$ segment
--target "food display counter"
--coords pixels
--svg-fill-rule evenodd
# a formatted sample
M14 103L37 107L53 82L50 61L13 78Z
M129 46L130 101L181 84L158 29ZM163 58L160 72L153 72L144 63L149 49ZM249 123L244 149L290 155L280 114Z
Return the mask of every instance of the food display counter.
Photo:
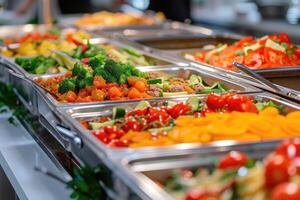
M278 187L294 187L300 194L299 176L298 171L300 124L299 65L299 47L291 42L286 34L268 36L258 39L220 32L177 22L165 21L157 15L150 17L135 17L120 13L115 14L103 12L97 14L89 15L77 20L72 27L61 26L53 27L32 25L0 27L0 36L2 41L0 60L0 81L11 86L20 103L42 128L33 130L33 137L39 146L53 156L69 177L60 182L67 184L72 199L210 199L231 199L252 198L277 200L278 193L283 192ZM279 91L275 91L255 77L250 77L232 66L234 61L245 65L257 73L278 84ZM274 178L276 169L276 156L283 157L288 163L280 168L282 173L279 179ZM59 175L48 174L48 179L58 179ZM264 157L272 152L273 160ZM287 168L293 168L292 172L287 172ZM254 182L259 185L252 188ZM72 168L79 168L72 173Z

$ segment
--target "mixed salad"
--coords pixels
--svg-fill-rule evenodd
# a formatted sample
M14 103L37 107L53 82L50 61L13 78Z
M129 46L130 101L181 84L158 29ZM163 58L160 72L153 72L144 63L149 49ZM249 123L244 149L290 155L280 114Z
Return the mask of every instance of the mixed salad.
M208 95L204 102L196 97L191 97L185 102L175 102L169 101L160 105L152 106L146 101L142 101L137 105L135 109L128 111L121 107L115 107L112 111L112 115L99 117L94 119L81 121L82 126L92 131L92 134L103 143L111 147L134 147L163 146L184 143L201 143L203 144L223 140L254 141L292 137L296 137L300 135L299 121L300 111L291 112L286 115L283 114L283 107L272 102L257 101L246 96L232 93L220 94L213 93Z
M226 44L219 44L211 49L207 50L203 50L192 54L185 54L185 58L190 59L209 64L215 66L227 69L235 69L235 67L231 64L235 61L243 64L247 66L252 69L260 69L281 67L300 66L300 48L296 45L292 43L288 35L284 33L282 33L278 35L270 35L255 39L252 37L246 37L230 45Z
M158 13L154 16L151 17L141 16L132 15L124 13L114 13L106 11L102 11L96 13L84 15L84 16L80 18L75 21L75 25L82 28L99 27L99 26L104 27L114 27L118 26L137 25L141 24L145 25L149 25L162 22L165 18L163 14L162 13Z
M1 48L1 54L10 57L32 57L41 55L47 57L53 53L48 49L53 49L62 51L70 53L76 48L76 44L72 41L81 41L92 38L87 32L81 30L77 31L71 29L64 32L56 28L47 30L44 34L44 32L31 32L24 35L18 38L6 38L2 41L7 45L11 45L12 44L17 45L17 48L10 49L10 48Z
M104 53L102 53L90 58L87 65L76 63L73 68L72 72L69 72L64 75L46 79L38 79L36 82L49 91L61 102L95 102L113 100L117 100L136 99L158 97L166 97L193 94L197 94L213 92L223 92L227 91L226 87L221 83L217 83L210 85L204 82L200 76L193 75L187 78L175 77L169 77L161 73L153 72L145 73L130 64L115 61L110 58Z
M92 44L88 42L87 44L79 41L73 41L78 45L70 55L72 57L77 59L86 64L88 64L90 58L96 56L96 55L105 53L107 56L116 61L127 63L133 65L144 66L159 65L164 63L160 63L153 59L144 56L138 52L133 49L129 48L118 48L114 46L107 44Z
M162 185L175 199L196 200L236 200L240 199L247 200L296 200L300 199L300 159L300 139L291 139L283 142L275 150L262 160L256 160L251 158L243 152L233 151L228 154L209 167L204 167L189 169L174 170L173 173Z

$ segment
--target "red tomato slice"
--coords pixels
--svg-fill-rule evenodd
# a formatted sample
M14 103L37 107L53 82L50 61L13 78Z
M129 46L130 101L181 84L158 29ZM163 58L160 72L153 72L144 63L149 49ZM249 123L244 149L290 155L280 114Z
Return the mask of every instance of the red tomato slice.
M300 198L300 188L297 184L293 183L282 183L275 187L271 194L271 200L299 200Z
M255 51L250 51L245 57L245 58L244 62L246 66L252 69L259 69L263 63L263 59L260 53L258 53Z
M248 156L244 153L236 151L232 151L220 160L218 168L219 167L221 169L238 168L246 165L246 164L248 160Z

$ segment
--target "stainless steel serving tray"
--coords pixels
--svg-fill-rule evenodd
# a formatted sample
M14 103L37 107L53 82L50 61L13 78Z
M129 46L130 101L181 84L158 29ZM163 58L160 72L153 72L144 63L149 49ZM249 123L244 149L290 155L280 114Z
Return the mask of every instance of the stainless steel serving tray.
M38 113L40 117L41 121L44 125L53 130L52 132L56 135L61 135L57 130L56 123L62 123L59 116L58 111L59 109L68 108L74 108L84 106L95 106L100 105L100 107L113 105L119 103L124 103L135 102L135 100L119 101L106 101L102 102L80 103L63 103L59 102L50 94L36 84L34 84L34 88L36 92L37 97L37 101ZM175 66L159 66L143 67L139 67L140 70L145 72L154 71L158 71L163 72L167 75L172 75L189 76L192 74L201 75L205 81L209 84L216 82L223 82L227 88L233 91L242 92L257 92L257 89L248 85L244 85L243 82L235 81L229 79L225 79L217 75L213 74L191 67L182 67L173 65ZM34 77L33 81L39 78L45 79L56 76L58 75L45 75L38 77Z
M153 183L145 177L136 173L136 171L148 170L152 167L157 167L160 169L168 167L181 160L188 155L193 156L193 154L210 155L214 154L218 156L226 151L237 149L246 149L250 148L260 150L259 148L273 147L283 139L273 140L266 140L261 142L220 141L207 144L181 144L165 147L128 148L112 148L108 147L92 135L90 130L85 129L78 120L89 119L101 116L111 116L113 107L123 107L128 109L133 108L138 104L138 101L126 102L117 104L105 105L94 105L69 108L63 108L57 109L61 118L65 123L64 126L73 134L71 139L71 151L80 160L91 164L107 162L109 163L108 167L114 175L115 181L120 184L115 190L116 193L128 194L122 199L132 199L136 194L142 199L163 199L167 196L157 187L153 187ZM300 106L284 99L267 93L249 93L248 95L253 96L260 100L271 100L275 103L285 105L285 112L287 113L293 110L299 110ZM178 101L186 101L187 97L156 99L150 100L150 104L155 105L162 104L165 100ZM82 142L80 146L72 141L75 141L74 137ZM189 165L183 161L173 166ZM143 167L146 162L150 158L148 167ZM172 163L171 158L178 159ZM169 159L171 164L165 164ZM198 98L204 98L204 95Z
M168 38L187 37L187 38L191 37L195 37L206 36L216 34L213 30L206 28L198 26L194 26L187 24L176 22L169 21L159 25L127 27L107 29L103 31L108 32L115 34L121 35L131 40L138 41L146 41L150 40L154 38ZM102 34L100 33L104 30L97 30L93 31L96 34Z
M278 142L262 142L258 143L238 145L233 147L218 147L212 152L206 151L202 149L180 151L180 153L169 153L167 156L157 152L152 154L136 156L128 156L121 161L121 165L116 164L117 170L120 174L124 174L120 178L124 179L127 183L131 190L140 196L141 199L155 199L160 200L173 199L169 193L157 184L163 182L172 175L172 171L178 169L192 169L207 168L213 165L212 160L218 160L231 151L241 151L246 153L251 158L260 160L273 151Z
M213 148L223 146L227 146L229 147L241 144L242 142L231 141L221 142L214 142L210 144L205 145L197 144L182 144L176 145L169 147L158 147L136 148L110 148L105 145L99 141L92 135L90 131L82 127L78 120L89 119L101 116L111 116L113 107L121 107L129 109L129 110L135 107L138 103L138 101L133 101L129 102L124 102L116 104L106 105L94 105L77 107L69 108L63 108L59 109L59 112L64 119L68 126L83 140L83 144L87 143L93 145L93 149L97 149L97 152L101 152L107 155L112 159L117 160L123 159L125 155L142 154L154 152L159 152L162 154L170 152L176 152L185 151L182 149L196 149L200 148L213 150ZM249 93L245 95L253 96L261 100L271 100L275 103L285 105L285 112L289 112L293 110L299 110L300 106L291 102L285 100L279 97L275 96L265 93ZM167 100L176 101L178 102L187 100L188 97L178 97L176 98L165 98L149 100L150 104L155 105L161 105ZM200 95L199 98L205 98L207 95Z

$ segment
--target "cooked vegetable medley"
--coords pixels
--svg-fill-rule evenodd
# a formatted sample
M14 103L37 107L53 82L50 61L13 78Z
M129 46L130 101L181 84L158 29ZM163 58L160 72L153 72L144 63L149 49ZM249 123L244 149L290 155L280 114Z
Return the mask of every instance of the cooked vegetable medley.
M75 21L75 24L79 27L95 27L99 26L106 27L114 27L118 26L135 25L142 24L146 25L150 25L156 23L161 22L164 20L164 16L160 13L157 14L157 15L150 18L143 16L137 16L131 15L124 13L113 13L105 11L101 11L101 12L94 13L92 14L88 14L82 17Z
M77 63L74 67L71 73L67 73L63 76L46 79L40 79L36 82L50 91L62 102L85 102L113 100L139 99L144 98L177 96L181 95L196 94L213 92L223 92L228 91L222 83L216 83L210 86L202 80L199 76L193 75L186 79L178 77L167 77L160 73L143 73L132 65L114 61L108 57L104 52L89 59L89 66Z
M246 37L231 45L225 44L220 44L212 50L205 50L197 52L193 55L187 54L185 56L186 58L191 59L198 61L207 63L211 65L227 69L236 69L232 65L233 61L241 63L247 66L252 69L260 69L280 67L296 66L300 66L300 48L291 42L291 41L287 34L283 33L279 35L271 35L256 39L252 37Z
M296 200L300 199L300 172L299 168L300 150L300 139L292 139L284 142L277 147L275 151L268 155L263 161L251 159L244 152L233 151L226 155L208 169L203 167L191 169L174 170L172 176L163 183L159 183L176 199L195 200L224 200L243 199L248 200L252 199L259 200Z
M201 102L197 97L190 97L187 102L183 102L177 103L169 102L165 105L151 107L149 103L142 101L133 111L127 111L122 108L115 108L113 111L113 116L105 116L89 121L81 121L82 125L87 128L93 130L94 136L107 145L113 147L134 147L163 146L184 143L209 143L214 141L227 140L250 141L259 141L269 139L292 137L296 137L300 135L299 123L300 111L295 111L287 114L286 116L282 114L283 107L277 105L272 102L256 102L248 97L241 95L230 93L221 95L212 93L208 95L205 102Z

